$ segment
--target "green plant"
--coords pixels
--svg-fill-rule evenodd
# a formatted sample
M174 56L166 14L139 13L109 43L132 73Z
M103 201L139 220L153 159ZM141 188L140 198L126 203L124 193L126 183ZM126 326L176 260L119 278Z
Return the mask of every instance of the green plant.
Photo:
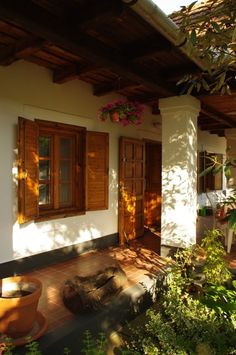
M215 294L211 297L218 301L223 297L223 289L217 284L210 289L208 284L204 282L202 286L201 292L193 294L191 292L197 276L197 269L200 268L200 260L202 257L202 249L199 245L180 251L175 255L175 262L171 264L164 279L160 278L162 285L158 283L158 295L156 304L152 308L148 310L144 324L139 327L134 328L130 341L127 339L127 347L131 350L144 354L189 355L189 354L208 355L219 354L217 355L235 354L236 334L236 312L234 307L227 309L228 315L226 318L224 311L219 312L219 308L208 306L207 302L210 298L210 294L214 288ZM218 238L218 234L214 231L207 235L204 243L205 253L212 253L212 246ZM215 263L209 263L206 268L207 274L210 279L215 278L216 274L209 268L215 267ZM225 294L228 299L228 305L233 299L233 292L226 289ZM223 266L216 270L222 281L226 279L222 275ZM216 260L219 261L224 258L222 253L216 252ZM208 289L208 296L204 299L203 295Z
M32 341L31 338L28 338L28 342L25 346L26 350L25 355L42 355L42 353L39 348L39 343L35 341Z
M223 313L227 315L231 313L232 311L236 311L236 291L228 289L224 286L220 285L212 285L207 288L207 289L206 293L203 298L202 302L208 306L208 307L213 309L218 313L223 314Z
M107 340L106 339L104 334L102 333L99 334L98 338L95 339L92 335L90 331L86 330L88 331L85 332L83 344L84 342L84 347L81 352L85 354L86 355L106 355Z
M11 339L6 337L4 340L4 343L0 344L1 345L0 348L0 353L1 355L1 351L2 351L4 355L11 355L15 354L13 352L15 348L16 347L12 344Z
M39 350L39 345L37 341L32 341L31 337L27 337L26 340L27 340L27 344L25 346L24 351L24 355L42 355L42 353L40 349ZM14 342L12 342L11 338L6 338L5 340L5 344L4 355L17 355L17 351L14 345Z
M202 89L211 93L217 92L223 94L230 93L230 86L233 85L236 65L235 45L236 33L236 5L234 0L209 0L204 2L194 1L187 7L183 6L181 11L173 14L172 17L176 22L180 24L180 28L184 36L186 45L190 55L193 53L198 54L202 61L204 69L201 73L186 74L177 84L184 84L184 90L190 93L194 89L198 92Z
M223 283L231 278L231 274L228 269L227 264L224 258L226 254L223 246L221 240L222 234L219 230L215 229L206 231L203 239L201 245L205 252L205 261L203 269L203 273L206 275L206 282L218 285Z
M84 348L80 351L86 355L106 355L107 353L106 349L107 347L107 341L105 337L105 334L101 333L98 336L98 338L93 337L90 331L86 331L84 337L83 344L84 342ZM24 355L43 355L43 354L39 348L39 344L37 341L33 341L29 336L27 339L27 343L24 348ZM4 355L17 355L17 351L10 338L5 338L5 343L7 344L4 348ZM67 347L66 346L63 350L63 355L67 355L71 354L71 350ZM0 351L2 350L0 347Z

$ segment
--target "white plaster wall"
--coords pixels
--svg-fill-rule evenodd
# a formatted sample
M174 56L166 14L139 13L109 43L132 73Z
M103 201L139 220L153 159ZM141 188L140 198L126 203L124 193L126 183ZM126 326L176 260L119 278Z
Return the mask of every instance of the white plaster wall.
M225 138L224 137L220 137L214 134L210 134L207 132L198 130L198 151L206 151L212 153L216 153L221 154L225 157L226 152L227 142ZM198 207L203 206L212 206L212 204L215 209L217 202L218 202L222 201L225 197L225 192L227 195L227 191L218 190L218 191L209 192L208 194L202 193L198 195ZM224 174L223 175L223 190L226 190L226 180Z
M118 140L120 136L150 139L160 141L161 137L160 128L154 128L152 121L160 121L160 117L151 115L150 111L146 109L144 122L141 126L123 127L110 122L100 122L96 117L98 109L104 104L118 96L113 95L107 95L101 98L93 96L91 85L76 80L60 85L52 83L52 71L23 61L19 61L8 67L0 67L0 160L1 164L0 177L0 263L50 250L97 238L117 232L117 197L118 151ZM90 130L109 132L110 141L109 164L109 209L104 211L88 212L84 215L52 220L47 222L31 223L19 226L17 222L17 166L16 162L17 156L17 127L18 115L30 119L37 118L83 126Z
M211 134L205 131L198 130L198 150L201 151L206 151L214 153L224 154L225 156L226 150L226 140L224 137L220 137L214 134Z

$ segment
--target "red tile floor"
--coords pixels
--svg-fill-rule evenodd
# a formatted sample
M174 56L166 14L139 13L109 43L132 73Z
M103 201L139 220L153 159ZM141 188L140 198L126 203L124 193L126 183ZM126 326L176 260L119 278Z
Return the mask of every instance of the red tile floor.
M139 282L144 275L152 275L162 268L166 263L164 258L160 257L160 236L149 232L142 238L132 242L127 246L112 247L104 250L89 252L64 262L60 263L27 274L39 278L43 284L43 293L39 305L39 309L46 317L48 321L48 333L59 326L76 317L66 309L62 301L62 289L65 281L70 278L76 275L82 276L86 276L102 269L106 266L116 265L120 265L125 272L128 280L126 287ZM231 268L236 269L236 244L232 245L231 253L226 257L229 262Z
M112 247L104 250L96 251L92 251L61 263L28 273L28 275L36 277L42 281L43 285L43 293L40 299L39 307L39 311L43 313L46 317L48 322L48 333L68 321L76 317L66 309L62 300L62 289L65 281L70 278L76 275L85 276L92 274L102 269L106 266L116 265L120 265L125 272L128 280L126 287L139 282L144 275L153 275L165 265L165 259L159 256L160 246L160 239L158 235L151 234L147 234L144 239L140 239L132 242L129 246L120 247Z

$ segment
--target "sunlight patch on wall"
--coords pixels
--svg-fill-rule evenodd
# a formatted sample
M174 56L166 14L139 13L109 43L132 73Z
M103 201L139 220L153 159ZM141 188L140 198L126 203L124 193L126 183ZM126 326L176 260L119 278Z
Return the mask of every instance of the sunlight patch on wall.
M14 258L19 258L29 256L59 248L93 240L101 237L102 235L101 231L92 224L91 225L75 223L68 228L68 226L58 221L53 221L51 222L47 222L35 224L36 223L29 223L22 228L16 222L13 228L13 246Z

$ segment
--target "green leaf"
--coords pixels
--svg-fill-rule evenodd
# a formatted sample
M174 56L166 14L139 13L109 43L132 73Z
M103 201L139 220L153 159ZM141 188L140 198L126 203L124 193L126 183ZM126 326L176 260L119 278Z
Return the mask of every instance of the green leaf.
M224 169L224 173L227 180L231 177L232 173L231 170L231 166L226 165Z
M214 29L218 32L221 32L222 31L220 27L216 22L212 21L211 24Z
M187 95L191 94L192 91L195 85L195 83L192 83L189 87L187 91Z
M207 91L210 89L208 84L205 79L202 79L202 84L204 89Z
M228 222L230 227L234 230L236 229L236 209L233 209L229 211L229 217Z
M188 81L189 80L189 76L187 76L185 75L184 77L179 80L176 84L176 85L180 85L181 84Z
M198 1L196 1L192 2L188 7L189 12L197 2Z
M193 45L196 45L197 39L197 37L195 29L193 29L190 36L190 39Z
M212 172L214 176L215 175L222 171L223 168L222 165L220 165L214 168L213 168Z
M214 166L211 166L207 168L200 173L199 176L200 177L206 176L208 174L213 170Z

